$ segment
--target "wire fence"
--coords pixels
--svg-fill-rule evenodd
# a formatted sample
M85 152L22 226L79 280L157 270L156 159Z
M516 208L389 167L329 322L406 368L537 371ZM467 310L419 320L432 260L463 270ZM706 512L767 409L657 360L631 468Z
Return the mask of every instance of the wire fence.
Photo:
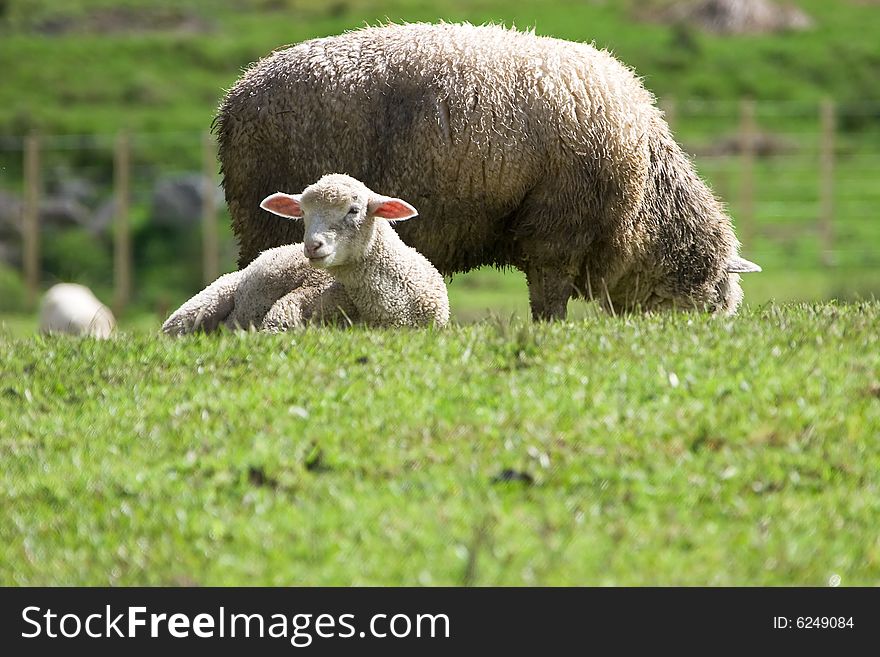
M234 248L219 186L214 137L207 133L121 133L113 135L30 135L23 137L0 137L0 262L22 271L29 306L34 304L42 285L57 279L73 280L80 278L97 287L112 287L113 309L123 310L129 303L142 275L161 276L160 263L177 255L177 275L170 275L170 287L191 287L215 279L223 268L230 268Z
M827 99L819 103L763 102L744 100L732 103L704 102L666 103L667 113L678 137L694 157L699 171L727 205L748 254L782 267L807 268L819 266L845 268L877 268L880 258L876 248L880 232L874 219L880 192L880 103L839 104Z
M42 286L58 278L111 287L114 309L121 312L144 285L189 293L233 266L235 247L219 188L214 138L206 132L123 133L113 134L0 136L0 264L21 270L29 305L33 305ZM880 263L876 214L880 193L880 103L839 104L828 100L818 103L734 101L709 102L664 100L661 104L677 138L692 155L700 173L727 204L748 258L780 268L876 268Z

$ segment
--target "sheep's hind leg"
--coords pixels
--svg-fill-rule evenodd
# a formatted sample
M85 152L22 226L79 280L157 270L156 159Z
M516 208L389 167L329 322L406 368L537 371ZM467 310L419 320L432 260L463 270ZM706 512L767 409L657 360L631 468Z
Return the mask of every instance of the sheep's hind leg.
M564 320L567 313L567 304L573 293L573 282L569 277L549 267L531 266L526 269L531 311L533 320L538 321Z

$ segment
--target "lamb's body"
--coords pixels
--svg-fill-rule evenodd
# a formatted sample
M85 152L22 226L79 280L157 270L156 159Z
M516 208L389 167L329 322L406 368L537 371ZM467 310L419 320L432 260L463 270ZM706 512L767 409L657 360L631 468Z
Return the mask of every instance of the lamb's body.
M285 245L265 251L242 270L224 275L174 312L163 325L163 332L177 335L201 330L210 331L221 325L231 328L255 328L274 332L303 326L310 323L335 321L358 322L377 327L446 325L449 318L448 297L442 275L418 252L404 243L385 220L373 214L378 204L400 200L378 196L355 179L342 175L327 175L296 197L278 193L265 200L266 208L283 216L301 217L300 202L314 215L305 219L314 235L307 234L307 243L319 244L311 255L330 264L312 266L303 244ZM409 207L397 209L410 216L415 212ZM287 214L288 207L295 207L298 214Z
M334 277L348 295L360 321L372 326L385 327L420 327L432 325L443 327L448 323L449 317L448 295L443 277L423 255L403 242L389 224L382 222L376 225L377 234L364 259L350 266L339 267L332 270Z
M109 337L115 327L115 319L110 309L99 301L88 287L76 284L63 283L55 285L46 292L41 305L39 323L40 333L61 333L79 336L89 336L103 339Z
M412 24L368 28L334 37L309 41L274 54L254 65L230 91L220 110L217 123L226 196L240 244L239 265L244 267L263 249L301 239L301 227L274 222L256 210L261 197L277 189L299 188L327 171L343 170L373 187L406 198L419 208L420 220L399 225L398 233L447 275L485 265L516 266L527 274L533 311L537 317L562 317L570 295L594 296L622 308L674 305L731 311L741 299L737 275L726 272L726 263L736 258L737 243L728 217L673 139L651 95L634 74L611 55L594 47L491 26Z

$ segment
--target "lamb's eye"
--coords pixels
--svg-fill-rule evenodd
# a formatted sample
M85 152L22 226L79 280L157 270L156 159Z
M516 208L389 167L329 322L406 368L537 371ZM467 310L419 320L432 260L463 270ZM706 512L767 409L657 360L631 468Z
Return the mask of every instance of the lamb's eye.
M347 212L347 216L352 216L358 214L360 210L357 206L351 206Z

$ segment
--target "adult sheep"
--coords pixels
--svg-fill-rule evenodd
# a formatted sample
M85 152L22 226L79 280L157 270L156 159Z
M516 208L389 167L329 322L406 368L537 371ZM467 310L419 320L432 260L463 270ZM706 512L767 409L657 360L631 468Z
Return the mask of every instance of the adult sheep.
M420 210L421 220L398 226L399 235L448 276L484 265L517 267L526 274L534 318L564 318L571 296L594 298L615 309L697 308L724 313L734 312L743 298L737 273L760 269L738 256L738 244L728 216L672 136L654 98L631 71L607 52L585 45L499 27L452 24L392 24L309 41L275 53L252 66L228 92L216 119L225 194L240 245L239 266L245 266L266 248L303 239L300 226L280 223L258 210L260 199L276 189L300 188L328 171L344 171L374 188L409 199Z

